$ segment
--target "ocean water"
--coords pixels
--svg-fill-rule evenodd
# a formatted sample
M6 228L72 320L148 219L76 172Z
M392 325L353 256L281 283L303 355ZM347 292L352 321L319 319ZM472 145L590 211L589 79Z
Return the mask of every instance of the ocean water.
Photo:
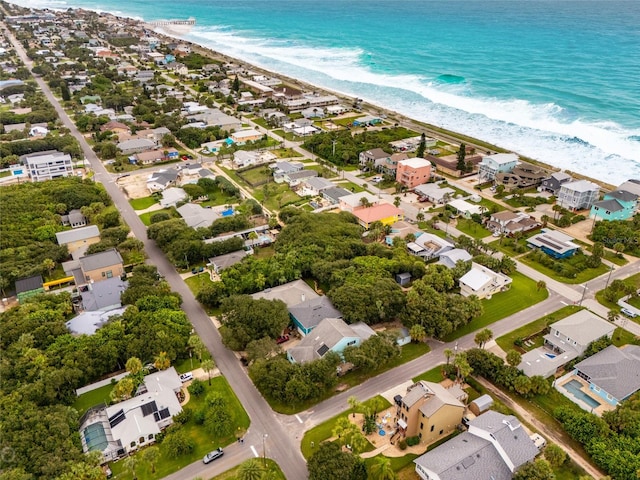
M55 8L84 7L147 20L196 17L197 25L185 38L247 62L394 110L416 119L474 136L561 168L579 172L614 184L640 175L640 0L326 0L319 2L295 0L212 0L13 0L20 5Z

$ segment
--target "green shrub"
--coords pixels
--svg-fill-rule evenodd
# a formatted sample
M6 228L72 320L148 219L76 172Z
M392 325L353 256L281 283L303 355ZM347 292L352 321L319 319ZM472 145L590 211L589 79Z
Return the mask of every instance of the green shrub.
M176 414L173 418L175 422L179 424L183 424L187 423L190 419L192 415L192 410L188 408L184 408L180 413Z
M194 396L199 396L203 393L204 393L205 388L204 384L201 380L197 379L194 379L191 384L188 388L189 393Z
M412 446L418 445L420 442L420 438L417 436L411 436L413 437L408 437L406 440L406 445L411 447Z
M407 446L407 441L404 439L403 439L398 442L398 446L400 449L401 450L406 450Z

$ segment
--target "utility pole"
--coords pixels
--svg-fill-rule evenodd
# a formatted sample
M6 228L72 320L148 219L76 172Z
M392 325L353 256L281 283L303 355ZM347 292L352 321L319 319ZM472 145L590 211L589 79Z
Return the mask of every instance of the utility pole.
M583 290L581 298L579 304L581 306L585 296L587 288L587 284L586 282L583 286Z
M268 436L267 432L266 434L265 432L262 437L263 449L263 466L266 467L266 451L265 442Z

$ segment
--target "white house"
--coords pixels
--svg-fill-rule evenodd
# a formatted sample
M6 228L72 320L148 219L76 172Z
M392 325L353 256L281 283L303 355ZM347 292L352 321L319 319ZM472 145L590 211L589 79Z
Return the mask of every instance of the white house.
M182 188L171 187L164 190L162 194L162 198L160 201L161 206L164 208L175 206L180 202L185 201L189 198L187 194Z
M507 290L512 282L511 278L474 262L470 271L460 278L459 282L461 295L466 297L475 295L481 299L486 298L490 298L493 294Z

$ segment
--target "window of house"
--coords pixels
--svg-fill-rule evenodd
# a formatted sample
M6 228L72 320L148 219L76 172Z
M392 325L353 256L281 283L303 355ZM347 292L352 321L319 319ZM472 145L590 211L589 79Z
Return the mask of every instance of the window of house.
M609 211L605 211L605 212L608 216L611 212Z
M554 333L555 336L558 337L559 337L559 331L555 330Z
M143 443L145 442L145 437L141 436L138 441L138 443L142 444Z
M435 427L434 425L431 425L431 427L430 431L433 432Z
M151 434L148 436L148 440L153 440L154 436L155 435Z
M106 275L106 272L102 272L101 275L103 277L107 276Z
M597 386L594 385L593 388L595 392L600 392L601 390L601 388Z
M439 435L442 435L444 431L442 428L439 432Z
M420 428L421 429L425 428L424 427L423 423L421 421Z
M136 446L136 442L134 441L133 440L130 444L130 447L133 448Z
M607 394L607 399L609 400L613 400L613 396L611 394Z
M112 278L113 276L113 274L111 270L106 272L106 277L108 278Z

